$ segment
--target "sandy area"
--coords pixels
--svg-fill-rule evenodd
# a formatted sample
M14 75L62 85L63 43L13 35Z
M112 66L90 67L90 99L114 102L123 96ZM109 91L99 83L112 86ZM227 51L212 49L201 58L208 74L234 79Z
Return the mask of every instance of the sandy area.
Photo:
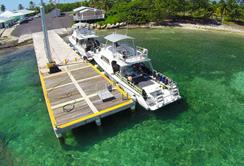
M179 28L191 30L195 30L210 31L219 31L224 32L239 33L244 34L244 26L239 25L235 24L229 25L206 25L200 24L182 23L175 22L165 25L152 25L148 24L144 25L129 25L125 27L122 28L126 28L132 29L141 28L162 28L166 27Z
M201 30L208 30L223 31L228 32L239 33L243 33L244 35L244 28L243 26L233 25L232 26L228 25L206 25L190 24L184 24L182 23L178 25L180 26L178 27L186 29Z

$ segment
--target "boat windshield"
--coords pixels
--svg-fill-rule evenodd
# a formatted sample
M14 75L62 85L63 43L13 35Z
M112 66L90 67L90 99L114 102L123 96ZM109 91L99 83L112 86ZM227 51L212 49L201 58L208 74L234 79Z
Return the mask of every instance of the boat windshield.
M117 52L123 55L132 56L136 55L136 49L134 43L134 42L135 41L131 40L127 39L129 40L124 40L117 42L113 43L114 45L114 47L116 51Z
M100 42L97 40L93 38L89 38L87 39L83 39L78 41L81 47L87 51L85 52L89 51L93 51L94 49L99 47L100 46Z
M132 65L126 66L121 68L121 73L122 75L127 77L128 76L136 77L140 75L151 75L152 71L151 67L150 62L140 62L142 63L137 63Z

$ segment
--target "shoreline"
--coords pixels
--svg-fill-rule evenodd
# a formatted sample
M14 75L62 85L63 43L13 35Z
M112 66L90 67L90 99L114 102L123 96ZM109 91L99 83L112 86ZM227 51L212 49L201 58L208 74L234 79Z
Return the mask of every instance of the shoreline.
M154 29L173 28L189 30L206 31L210 31L238 34L244 35L244 26L242 26L236 27L239 25L203 25L199 24L181 23L177 23L177 25L152 25L148 24L140 25L131 24L129 25L116 28L94 29L98 31L104 30L108 30L125 29ZM14 36L10 36L8 37L10 40L2 45L0 45L0 53L5 52L5 49L17 48L25 46L32 45L33 43L32 38L32 34L24 34L18 38ZM63 29L53 29L63 37L64 37L70 34L70 28L64 29L66 28L61 28ZM12 40L10 39L14 39L14 41Z
M238 34L243 34L244 36L244 26L241 27L243 28L237 28L233 26L227 25L205 25L197 24L183 23L179 23L179 24L171 26L172 25L154 25L150 26L149 24L143 25L128 25L127 27L123 27L123 29L127 29L125 28L132 29L137 29L144 28L153 29L157 29L170 28L174 28L190 30L208 31L225 32L235 33Z
M192 24L182 24L184 23L178 25L182 26L178 28L181 28L191 30L199 30L210 31L227 32L235 33L244 34L244 27L242 27L243 29L228 25L208 25Z

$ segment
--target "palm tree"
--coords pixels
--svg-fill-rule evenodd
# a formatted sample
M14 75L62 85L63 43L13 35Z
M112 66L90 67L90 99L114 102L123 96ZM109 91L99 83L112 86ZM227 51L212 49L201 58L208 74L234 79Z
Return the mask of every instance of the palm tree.
M112 7L112 3L111 0L103 0L102 3L103 4L102 8L107 11Z
M227 10L227 5L225 1L226 0L220 0L219 5L221 18L221 22L223 25L225 15Z
M30 1L29 4L29 9L34 9L35 7L35 5L33 1Z
M6 8L4 4L1 4L0 7L0 11L3 12L7 9Z
M226 2L228 12L228 16L233 20L237 20L241 15L241 8L239 4L238 4L236 0L227 0L227 4Z
M18 7L19 11L20 10L24 9L23 5L21 4L19 4Z

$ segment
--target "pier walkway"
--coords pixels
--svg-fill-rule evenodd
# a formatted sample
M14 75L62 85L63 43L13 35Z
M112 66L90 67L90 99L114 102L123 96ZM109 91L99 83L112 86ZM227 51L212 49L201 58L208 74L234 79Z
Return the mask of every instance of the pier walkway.
M105 117L120 111L132 108L135 106L133 100L121 89L111 81L95 67L92 64L83 62L80 57L73 51L55 31L49 31L49 39L52 57L61 70L62 71L54 74L49 74L47 66L48 61L46 57L44 49L43 34L41 33L33 33L33 40L39 72L41 82L45 99L52 125L52 126L57 137L61 137L64 132L73 128L95 121L99 126L101 122L101 118ZM100 94L109 90L110 89L109 95L112 96L109 100L103 100Z

